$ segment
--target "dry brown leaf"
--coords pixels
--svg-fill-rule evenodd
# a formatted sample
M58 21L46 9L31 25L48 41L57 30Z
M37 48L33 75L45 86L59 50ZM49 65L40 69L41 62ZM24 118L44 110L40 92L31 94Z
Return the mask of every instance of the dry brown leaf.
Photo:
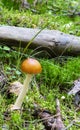
M23 86L23 84L22 84L18 81L16 81L10 84L10 90L9 88L10 93L14 93L17 97L19 95L20 91Z

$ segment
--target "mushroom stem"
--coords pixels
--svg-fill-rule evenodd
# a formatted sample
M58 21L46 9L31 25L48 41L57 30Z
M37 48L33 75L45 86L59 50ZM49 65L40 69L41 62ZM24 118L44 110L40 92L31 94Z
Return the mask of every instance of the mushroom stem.
M24 84L17 99L16 100L16 101L12 109L20 109L25 96L28 90L30 81L31 81L32 75L33 74L27 74L25 81L24 79Z

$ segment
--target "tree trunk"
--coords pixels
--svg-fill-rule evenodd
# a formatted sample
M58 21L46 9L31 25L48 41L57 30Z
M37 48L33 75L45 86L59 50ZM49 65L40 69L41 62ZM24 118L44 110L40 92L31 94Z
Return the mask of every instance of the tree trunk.
M79 37L72 35L66 34L57 30L49 30L45 29L41 31L33 40L29 47L29 48L33 49L37 49L35 48L39 47L42 49L40 50L45 50L49 52L52 56L69 55L80 55L80 37ZM0 26L0 44L3 44L4 42L4 45L13 46L19 46L26 47L31 40L40 30L41 29L36 29L26 28L10 26Z

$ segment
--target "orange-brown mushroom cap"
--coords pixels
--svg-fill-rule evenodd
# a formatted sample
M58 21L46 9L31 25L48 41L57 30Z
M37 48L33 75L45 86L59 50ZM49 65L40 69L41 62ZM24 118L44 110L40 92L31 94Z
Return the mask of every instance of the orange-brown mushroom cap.
M36 61L38 60L31 58L27 58L29 59L24 60L21 65L21 70L26 73L31 74L36 74L41 72L42 70L41 63L40 65L39 61Z

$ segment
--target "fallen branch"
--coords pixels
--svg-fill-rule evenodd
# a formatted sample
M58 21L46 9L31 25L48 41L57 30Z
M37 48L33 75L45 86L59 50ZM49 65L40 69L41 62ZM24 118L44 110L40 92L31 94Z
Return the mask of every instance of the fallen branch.
M42 49L40 50L45 50L51 54L52 56L69 55L80 55L80 37L79 37L72 35L66 34L57 30L47 30L45 29L41 31L32 42L29 47L29 48L33 49L37 49L35 48L39 47ZM31 40L40 30L41 29L36 29L26 28L10 26L0 26L0 44L3 44L4 42L4 45L12 46L16 46L21 47L19 46L26 47Z
M55 120L55 121L52 125L52 126L51 130L65 130L65 127L62 120L60 108L60 103L58 99L56 99L56 114L58 115Z
M41 110L41 109L36 110L34 114L33 114L36 118L39 117L40 119L40 121L42 121L46 129L47 130L65 130L64 124L63 124L60 110L60 104L58 98L56 101L56 115L52 115L49 111L45 110Z

